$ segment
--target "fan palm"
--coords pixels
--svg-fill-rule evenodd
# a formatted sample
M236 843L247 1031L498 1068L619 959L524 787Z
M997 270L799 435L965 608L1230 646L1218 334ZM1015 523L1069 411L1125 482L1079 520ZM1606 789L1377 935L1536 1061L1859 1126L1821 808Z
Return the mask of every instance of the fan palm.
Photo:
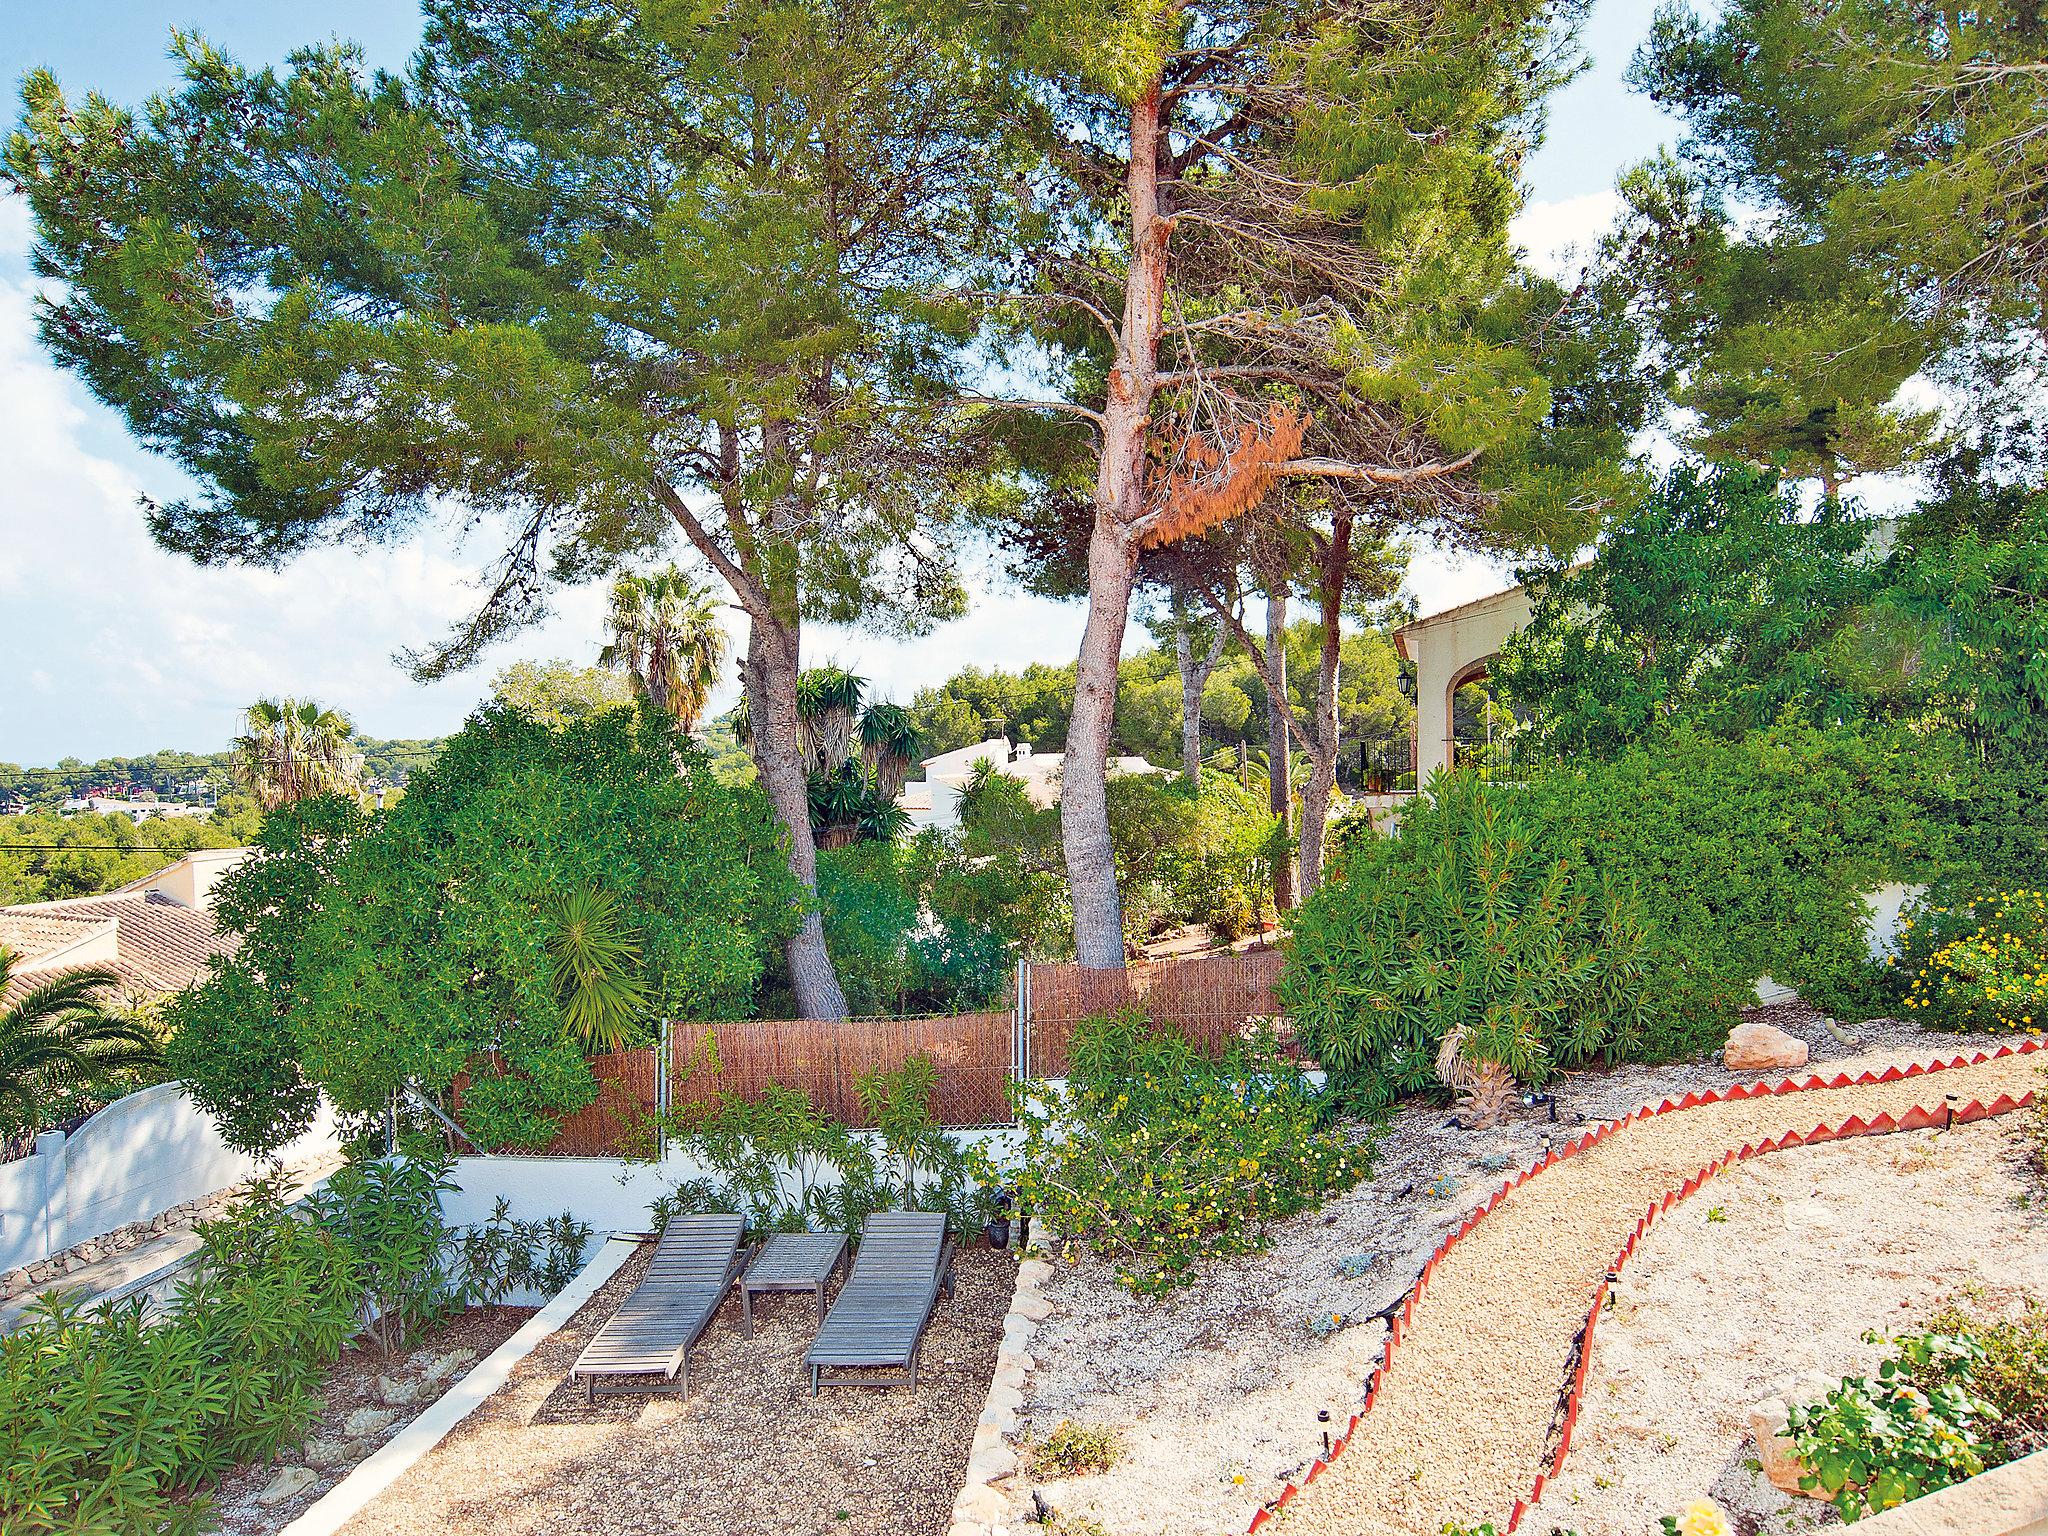
M21 990L11 1003L0 1004L0 1124L33 1129L40 1121L50 1096L109 1072L155 1064L161 1058L157 1043L141 1025L109 1009L105 997L118 983L117 973L105 967L84 967L63 971ZM0 999L14 991L14 971L20 956L0 946Z
M312 701L289 698L260 699L245 712L244 733L233 741L232 773L237 783L267 810L322 794L359 795L363 778L363 759L353 743L354 726L345 715Z
M728 639L718 620L713 595L672 565L652 573L623 575L613 585L607 625L611 639L599 656L600 665L629 674L640 699L650 710L674 716L687 731L695 728L704 713L727 653Z

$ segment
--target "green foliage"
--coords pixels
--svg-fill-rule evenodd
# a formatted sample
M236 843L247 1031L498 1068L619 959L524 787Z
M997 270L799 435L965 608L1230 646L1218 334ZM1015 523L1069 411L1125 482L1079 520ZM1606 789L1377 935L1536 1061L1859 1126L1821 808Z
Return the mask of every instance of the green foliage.
M1354 844L1341 879L1326 884L1293 914L1280 990L1304 1047L1329 1071L1332 1089L1350 1103L1375 1109L1436 1085L1438 1049L1451 1029L1462 1029L1466 1060L1501 1065L1517 1080L1537 1085L1600 1054L1620 1059L1641 1046L1646 1012L1643 994L1644 906L1632 885L1614 873L1587 869L1531 815L1516 787L1488 785L1469 773L1434 778L1429 799L1407 809L1393 837Z
M654 1215L658 1226L683 1213L744 1210L756 1229L860 1231L869 1213L890 1208L944 1210L956 1231L979 1225L982 1206L967 1182L967 1161L954 1140L937 1124L931 1104L937 1076L929 1060L915 1056L894 1072L875 1070L862 1075L856 1086L879 1143L831 1118L800 1088L770 1083L752 1100L729 1095L672 1113L668 1127L673 1144L711 1170L711 1176L681 1182L656 1201Z
M1911 905L1901 924L1900 954L1890 959L1899 1001L1907 1016L1930 1026L1961 1030L2031 1030L2038 1016L2048 1023L2048 895L2036 888L1988 892L1953 906L1926 902Z
M174 1005L173 1064L238 1145L267 1150L304 1127L318 1086L346 1113L378 1112L408 1082L441 1096L467 1071L460 1118L483 1147L544 1144L562 1112L589 1102L596 1089L568 1017L550 945L566 892L605 891L631 916L643 1023L662 1016L712 1020L748 1013L770 948L795 920L794 891L767 806L757 792L720 785L666 717L617 710L557 729L495 705L477 714L395 808L368 819L327 801L276 816L260 857L224 881L216 918L242 945L214 976Z
M1272 1224L1356 1183L1369 1170L1370 1152L1320 1124L1324 1108L1297 1068L1278 1054L1269 1035L1235 1046L1213 1061L1171 1030L1154 1027L1136 1012L1084 1020L1073 1032L1069 1081L1060 1089L1034 1084L1014 1092L1021 1142L1015 1156L999 1163L984 1149L976 1149L977 1176L983 1185L1014 1187L1021 1208L1066 1237L1088 1242L1131 1292L1156 1295L1190 1282L1202 1260L1264 1250Z
M1259 799L1227 776L1207 772L1199 789L1176 776L1122 773L1109 778L1107 794L1113 853L1129 943L1139 944L1160 930L1194 921L1248 927L1264 899L1275 821ZM961 796L959 848L966 864L958 873L938 880L933 895L934 910L987 924L1035 958L1057 957L1070 940L1070 916L1058 809L1034 806L1020 780L990 765L977 771Z
M361 1290L360 1330L380 1355L392 1355L455 1307L458 1298L444 1267L444 1250L450 1237L441 1212L441 1197L455 1188L447 1158L401 1157L359 1160L343 1166L308 1201L317 1221L347 1247L354 1261Z
M464 1306L496 1305L514 1293L532 1290L549 1296L561 1291L577 1274L593 1233L591 1226L567 1211L533 1222L511 1217L509 1201L500 1196L488 1221L453 1232L446 1256L452 1292Z
M355 1331L360 1293L348 1248L309 1215L284 1209L281 1186L261 1184L225 1218L199 1227L204 1247L200 1266L161 1321L145 1324L140 1300L92 1307L61 1296L32 1303L20 1326L0 1340L0 1508L8 1511L8 1530L26 1536L193 1536L208 1526L207 1486L238 1461L265 1459L296 1438L313 1418L319 1376Z
M1799 1459L1812 1470L1800 1479L1802 1487L1823 1493L1848 1522L1884 1510L1976 1475L1988 1465L1979 1426L1997 1419L1998 1409L1966 1385L1982 1348L1967 1334L1930 1333L1897 1340L1896 1354L1880 1363L1876 1379L1849 1376L1817 1403L1792 1407L1787 1430ZM1938 1383L1923 1390L1918 1381L1931 1378Z
M552 928L545 941L564 1027L590 1050L621 1050L645 1029L648 994L640 978L640 948L629 929L621 903L610 891L580 886L565 893L552 914Z
M1813 724L1863 716L1904 685L1905 659L1893 656L1889 667L1868 654L1881 638L1867 608L1879 589L1879 557L1865 553L1874 525L1830 502L1811 518L1768 470L1679 464L1610 523L1591 562L1527 572L1534 609L1530 624L1507 640L1493 674L1528 724L1533 750L1558 757L1608 756L1651 735L1674 716L1713 734L1733 736L1780 721L1790 709Z
M850 1007L857 1015L944 1013L984 1007L1003 993L1011 971L1012 941L992 885L943 835L929 830L908 842L865 841L819 854L819 896L826 938Z
M500 671L491 682L491 697L497 702L551 725L563 725L611 710L630 706L634 700L634 686L620 671L602 667L579 667L568 661L559 659L543 662L521 660Z
M238 846L247 827L231 817L192 816L157 817L139 825L126 815L82 813L71 817L38 812L0 818L0 905L13 905L97 895L152 874L193 849Z
M161 1063L159 1043L142 1018L120 1009L111 999L120 975L110 967L84 967L22 976L14 988L16 954L0 944L0 1135L29 1134L114 1091L128 1091Z
M1915 1385L1925 1393L1947 1384L1961 1386L1989 1405L1987 1463L1994 1466L2048 1448L2048 1305L2029 1295L2004 1316L1953 1303L1940 1308L1926 1323L1929 1336L1968 1340L1969 1351L1915 1349L1904 1355Z
M1027 1465L1030 1475L1037 1480L1063 1479L1104 1472L1117 1463L1123 1453L1122 1436L1112 1427L1061 1420L1049 1434L1029 1447Z
M1634 1051L1647 1060L1668 1059L1717 1045L1763 975L1792 986L1817 1007L1860 1016L1876 1002L1878 977L1866 951L1864 891L1924 870L1938 839L1913 804L1914 749L1910 737L1783 726L1730 742L1678 727L1607 762L1564 766L1540 774L1513 794L1562 849L1620 886L1633 885L1643 902L1647 933L1641 981L1647 1030Z

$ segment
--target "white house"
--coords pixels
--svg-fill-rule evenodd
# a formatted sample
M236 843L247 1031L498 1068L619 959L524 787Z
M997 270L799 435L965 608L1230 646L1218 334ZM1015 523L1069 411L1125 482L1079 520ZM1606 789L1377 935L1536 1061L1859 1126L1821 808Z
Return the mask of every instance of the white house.
M1035 753L1029 743L1012 745L1005 737L996 737L923 760L924 778L905 784L896 802L909 816L912 829L950 829L959 825L959 795L983 760L1023 782L1031 802L1043 809L1059 803L1064 753ZM1122 756L1109 759L1109 774L1161 772L1141 756Z

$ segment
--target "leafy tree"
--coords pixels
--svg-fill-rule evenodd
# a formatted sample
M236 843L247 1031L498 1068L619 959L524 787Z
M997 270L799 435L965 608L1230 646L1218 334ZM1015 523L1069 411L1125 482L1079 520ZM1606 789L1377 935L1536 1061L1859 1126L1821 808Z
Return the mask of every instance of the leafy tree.
M1681 717L1718 734L1736 737L1790 715L1817 723L1870 717L1902 692L1912 664L1900 632L1872 607L1885 583L1875 523L1830 500L1809 518L1771 470L1680 464L1630 506L1610 527L1591 560L1579 566L1558 562L1530 573L1533 621L1507 642L1492 675L1529 721L1533 749L1553 756L1610 755Z
M267 811L314 796L359 794L363 779L363 761L353 742L354 726L346 716L312 701L289 698L257 700L245 714L243 733L233 745L235 781Z
M485 6L428 0L422 48L405 72L366 79L348 47L304 49L283 69L245 70L190 35L173 38L184 85L133 113L94 96L74 107L46 71L31 74L5 168L33 207L39 270L63 285L42 316L45 344L152 448L174 458L202 487L198 499L151 509L159 541L206 561L279 560L315 543L408 535L445 507L502 537L478 613L414 662L426 674L458 667L544 611L554 584L604 574L680 532L749 617L742 667L763 783L787 832L790 870L807 889L816 876L796 712L802 624L808 616L918 630L964 601L934 526L988 486L991 464L954 413L958 318L926 301L936 281L1014 209L988 127L999 93L977 88L979 68L940 17L846 0L798 6L755 0L714 13L590 0ZM845 1010L814 912L791 935L790 969L806 1013L833 1018Z
M564 725L612 709L629 706L634 700L633 683L616 671L601 667L583 668L563 659L544 662L520 661L500 671L492 681L491 696L497 702L552 725Z
M611 638L600 657L600 665L628 675L636 696L649 708L674 715L686 730L694 729L708 703L727 650L727 638L717 620L711 595L672 565L646 575L626 574L613 583L607 625Z
M107 967L74 967L47 976L15 972L20 956L0 944L0 1126L10 1134L29 1133L48 1123L61 1095L121 1071L153 1066L161 1059L158 1041L139 1021L116 1010L108 1000L120 983L118 973Z
M1515 177L1546 92L1569 73L1569 15L1530 0L1497 0L1388 18L1339 7L1179 3L1134 13L1050 0L976 15L1011 65L1007 99L1030 104L1040 158L1031 186L1043 255L995 307L1057 348L1055 398L1003 403L1088 428L1057 464L1090 509L1086 561L1089 616L1080 652L1061 815L1079 958L1088 967L1118 967L1124 951L1105 783L1118 660L1141 552L1192 538L1258 506L1277 482L1303 478L1411 489L1470 475L1486 482L1465 537L1582 539L1597 501L1598 468L1618 446L1568 390L1552 391L1546 373L1564 360L1538 338L1574 304L1517 273L1505 229L1518 201Z
M1707 18L1683 5L1667 5L1633 67L1633 80L1688 125L1682 160L1653 171L1640 199L1642 245L1626 257L1667 297L1693 381L1682 398L1702 413L1706 445L1754 453L1837 484L1846 473L1894 464L1923 442L1932 419L1893 405L1897 385L1919 370L1951 384L1958 414L1996 436L2000 419L2023 430L2037 486L2042 445L2032 401L2048 347L2048 245L2040 238L2048 201L2048 146L2038 128L2048 104L2048 20L2031 0L2000 0L1967 9L1922 7L1891 0L1736 0Z
M650 1034L657 1018L716 1019L750 1012L768 951L795 922L798 891L778 851L772 816L758 792L720 786L670 717L620 710L556 728L490 705L467 724L397 806L368 819L329 799L275 817L263 854L225 881L216 919L242 943L217 974L174 1006L176 1067L238 1145L268 1150L304 1126L317 1086L346 1114L378 1111L407 1084L453 1105L456 1079L467 1072L459 1117L481 1146L545 1143L559 1113L587 1103L595 1091L584 1048Z
M262 820L249 801L231 795L212 816L159 816L139 825L123 813L60 815L39 812L0 818L0 906L97 895L149 875L195 849L234 847L251 841Z

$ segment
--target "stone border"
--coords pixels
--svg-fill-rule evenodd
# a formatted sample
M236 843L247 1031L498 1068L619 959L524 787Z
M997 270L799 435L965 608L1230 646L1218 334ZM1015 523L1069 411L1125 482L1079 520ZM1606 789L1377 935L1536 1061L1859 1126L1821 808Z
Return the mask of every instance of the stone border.
M331 1536L412 1467L507 1381L514 1367L567 1322L619 1270L640 1245L638 1239L612 1237L573 1279L507 1340L397 1434L281 1530L278 1536Z
M1880 1536L2039 1536L2048 1530L2048 1450L2040 1451L1859 1521L1865 1532Z
M1246 1530L1252 1536L1285 1512L1288 1505L1342 1453L1363 1417L1371 1411L1417 1305L1438 1267L1455 1247L1517 1188L1564 1160L1589 1149L1640 1120L1715 1103L1896 1082L2048 1050L2048 1041L2038 1036L1996 1050L1864 1072L1852 1078L1845 1070L1829 1080L1814 1074L1802 1081L1748 1082L1642 1106L1621 1119L1605 1122L1511 1178L1440 1243L1391 1320L1380 1363L1366 1383L1362 1405L1328 1449L1254 1514ZM1789 1131L1777 1138L1731 1150L1651 1205L1610 1266L1617 1273L1658 1216L1697 1191L1706 1180L1735 1163L1776 1150L1835 1139L1963 1123L2008 1113L2031 1104L2038 1095L2030 1092L2018 1098L2000 1094L1990 1105L1974 1100L1961 1107L1946 1103L1939 1111L1919 1106L1898 1117L1883 1112L1868 1122L1853 1114L1836 1127L1822 1125L1809 1132ZM1560 1442L1548 1465L1537 1473L1529 1496L1514 1502L1503 1535L1511 1536L1563 1466L1578 1413L1591 1353L1591 1335L1610 1285L1604 1279L1595 1290L1572 1381L1568 1382Z
M956 1499L947 1536L994 1536L1010 1519L1012 1498L1003 1484L1020 1470L1019 1452L1012 1440L1022 1406L1025 1380L1036 1363L1028 1349L1038 1326L1053 1310L1043 1290L1053 1268L1044 1258L1030 1257L1020 1262L1012 1301L1004 1321L1003 1335L985 1408L978 1419L961 1490Z

